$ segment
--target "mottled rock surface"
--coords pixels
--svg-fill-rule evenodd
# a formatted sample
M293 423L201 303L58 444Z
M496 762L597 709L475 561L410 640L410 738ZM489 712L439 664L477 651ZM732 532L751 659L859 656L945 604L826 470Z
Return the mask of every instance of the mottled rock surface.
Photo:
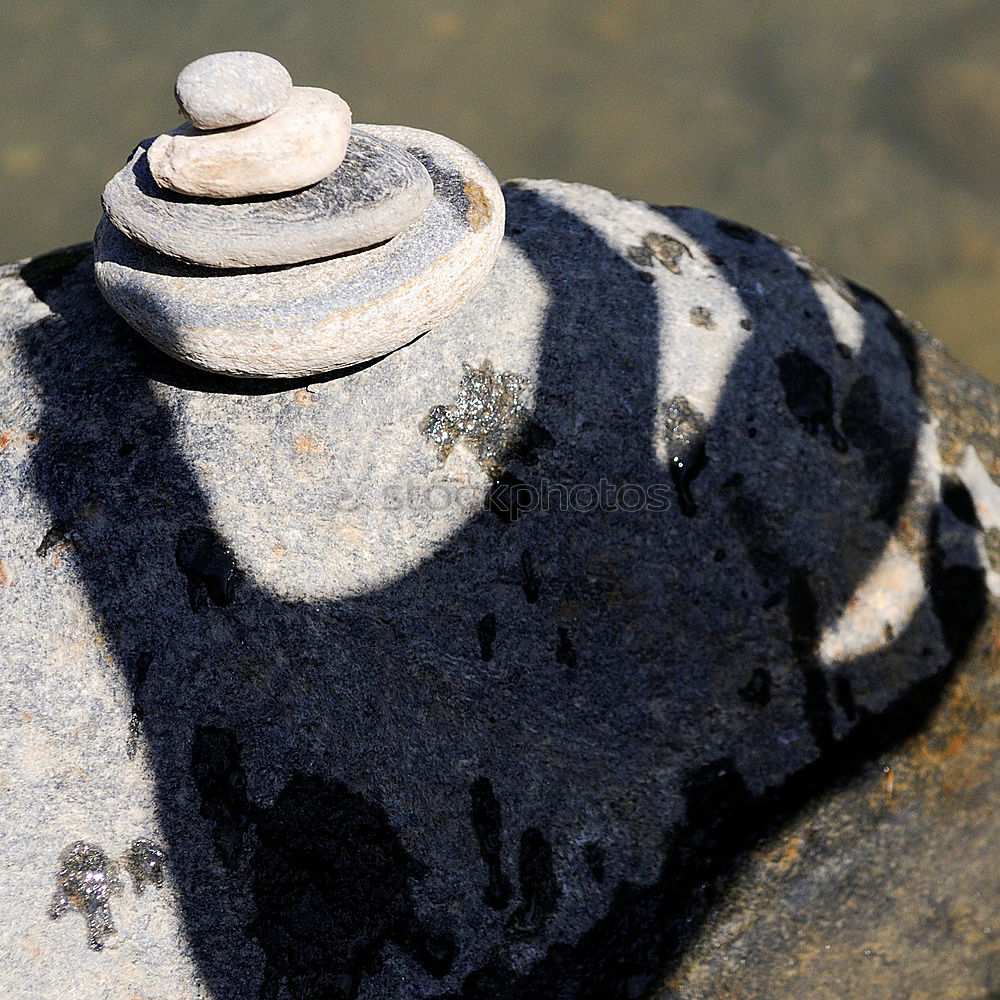
M292 78L280 61L261 53L246 51L230 51L207 55L191 62L178 75L175 86L175 97L181 111L192 124L201 129L217 129L255 122L276 113L288 100L292 90Z
M127 163L106 185L101 201L106 212L119 231L163 254L208 267L241 268L296 264L372 245L396 235L419 218L432 197L433 185L425 167L412 155L358 128L354 128L343 162L332 174L303 190L253 200L219 201L188 197L159 187L151 175L146 153L152 140L140 144Z
M351 131L351 108L336 94L320 88L294 87L285 105L264 120L233 129L204 132L188 124L156 138L147 153L151 174L159 186L187 195L211 198L241 198L293 191L315 183L336 170L344 156Z
M934 341L875 298L766 236L693 209L657 209L586 187L524 181L507 186L507 236L491 280L449 321L393 355L315 384L239 382L201 375L158 354L114 317L95 290L87 246L11 266L0 276L4 673L0 681L5 919L0 926L0 982L17 997L518 1000L731 997L987 997L995 993L1000 779L995 761L1000 444L997 389L951 364ZM125 856L163 877L163 889L107 894L115 932L96 953L79 914L47 915L78 841L100 861Z

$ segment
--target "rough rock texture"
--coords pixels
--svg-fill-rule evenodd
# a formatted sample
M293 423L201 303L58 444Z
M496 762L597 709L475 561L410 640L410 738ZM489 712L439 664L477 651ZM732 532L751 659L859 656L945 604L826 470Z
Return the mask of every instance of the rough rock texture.
M282 64L275 59L262 53L243 51L230 51L207 55L191 62L178 75L175 86L175 97L181 111L192 124L201 129L216 129L256 122L278 111L288 100L293 89L291 76Z
M150 174L146 153L152 139L140 144L127 163L105 186L102 205L117 229L157 251L193 263L224 269L294 264L368 246L389 239L418 219L428 206L434 185L421 161L404 150L355 127L343 161L333 173L304 190L252 200L220 201L193 198L158 187Z
M995 993L998 805L996 642L1000 510L998 390L955 367L932 340L873 297L761 234L691 209L656 209L586 187L524 181L507 187L508 232L493 276L456 316L397 353L317 384L230 381L202 375L155 352L120 322L97 295L87 246L9 267L0 279L4 671L0 685L5 919L0 926L0 982L17 997L518 1000L731 997L986 997ZM81 914L47 917L69 856L100 874L145 841L165 885L107 895L115 931L93 952Z
M193 196L213 198L239 198L293 191L317 182L334 171L343 160L351 130L351 108L336 94L320 88L294 87L284 106L264 120L229 130L205 132L188 125L156 137L147 152L151 174L161 187Z
M495 176L475 154L446 137L402 126L364 126L374 137L399 146L425 167L435 190L420 217L393 239L364 251L286 268L211 271L186 265L126 238L104 218L95 236L96 278L105 297L127 322L167 353L197 367L232 375L278 377L311 375L367 361L398 348L456 311L491 272L504 232L504 200Z

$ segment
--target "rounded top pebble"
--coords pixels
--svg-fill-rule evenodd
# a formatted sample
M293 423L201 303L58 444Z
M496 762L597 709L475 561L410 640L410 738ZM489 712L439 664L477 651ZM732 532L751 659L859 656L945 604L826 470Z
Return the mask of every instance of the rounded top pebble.
M215 129L252 123L268 117L281 108L288 100L292 90L291 76L282 64L273 58L261 53L245 51L232 51L207 55L188 64L178 75L175 87L175 95L179 108L191 124L201 129Z

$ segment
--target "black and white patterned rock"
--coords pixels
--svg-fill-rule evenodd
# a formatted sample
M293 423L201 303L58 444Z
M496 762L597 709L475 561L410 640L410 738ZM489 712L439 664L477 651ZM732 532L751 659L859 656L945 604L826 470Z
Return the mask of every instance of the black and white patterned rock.
M244 201L218 201L184 196L158 187L150 173L145 153L152 139L140 145L126 164L106 185L102 200L105 211L116 227L128 236L168 256L211 267L228 268L263 267L299 263L369 246L393 237L422 216L432 197L433 185L424 165L410 153L377 137L376 132L354 128L344 161L332 175L303 191Z
M149 168L158 186L194 197L234 199L294 191L316 183L333 172L341 164L350 138L351 110L340 96L322 88L295 87L284 107L262 121L230 129L206 132L188 125L156 137L146 150Z
M289 268L213 272L183 264L123 235L118 228L128 229L118 207L117 188L105 201L114 225L104 219L96 235L96 277L102 293L127 322L163 351L196 367L237 376L291 377L315 374L366 361L396 349L451 315L491 272L504 230L504 201L495 177L476 155L448 138L404 127L366 126L356 131L355 151L344 186L331 185L288 206L290 212L310 213L300 224L277 227L284 246L291 245L291 230L308 234L311 229L347 230L350 247L377 234L384 239L399 220L378 230L365 223L368 208L382 220L391 214L399 169L412 177L411 202L424 199L423 177L434 191L416 220L391 240L371 249ZM206 246L225 237L225 206L186 203L180 205L181 213L197 212ZM238 216L250 229L257 224L255 209L267 218L276 203L240 206ZM169 225L160 219L165 239L179 238L184 227L179 217ZM379 170L377 161L364 153L381 150L386 164L399 164L397 170ZM139 175L142 153L133 162ZM139 191L123 178L126 190ZM371 180L365 167L374 163Z
M255 122L273 114L287 103L292 90L292 80L284 66L275 59L262 53L246 51L230 51L207 55L191 62L178 75L175 86L175 97L181 111L190 122L199 129L218 129Z
M3 817L0 991L23 1000L212 996L213 1000L559 1000L944 996L985 997L995 992L1000 780L996 594L1000 593L1000 394L876 298L762 234L693 209L659 209L583 186L527 181L506 187L507 232L492 276L452 319L389 357L318 382L242 382L200 373L153 350L114 315L95 289L88 246L0 270L0 629L0 799ZM162 890L109 896L115 934L101 953L90 951L80 916L46 917L70 845L83 841L116 858L142 837L169 856Z

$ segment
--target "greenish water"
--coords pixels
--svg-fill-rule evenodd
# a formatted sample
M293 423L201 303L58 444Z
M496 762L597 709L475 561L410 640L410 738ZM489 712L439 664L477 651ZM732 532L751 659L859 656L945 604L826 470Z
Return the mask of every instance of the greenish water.
M172 78L186 62L209 51L240 48L266 51L285 62L297 83L335 89L351 103L356 121L404 123L445 133L476 149L500 176L552 176L591 183L661 204L696 204L790 239L824 262L876 290L942 338L959 358L1000 380L1000 60L1000 5L982 0L725 0L563 0L331 2L254 0L233 4L178 0L168 6L135 0L100 6L81 0L3 0L0 25L5 54L0 73L0 256L9 260L90 237L99 215L99 191L138 140L177 124Z

